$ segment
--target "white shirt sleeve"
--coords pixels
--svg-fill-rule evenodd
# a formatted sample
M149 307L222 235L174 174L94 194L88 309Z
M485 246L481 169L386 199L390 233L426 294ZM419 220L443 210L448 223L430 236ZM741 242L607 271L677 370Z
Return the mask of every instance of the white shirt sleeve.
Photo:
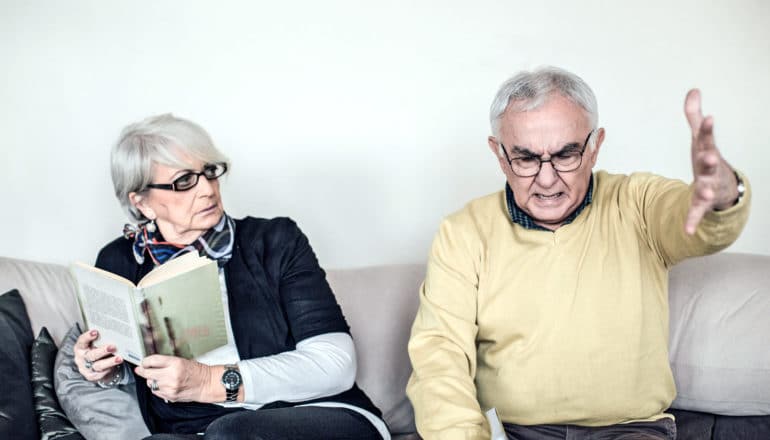
M294 350L269 356L239 361L238 365L242 376L245 395L244 403L262 405L276 401L297 402L334 395L349 389L354 384L357 367L353 339L346 333L337 332L323 334L300 341Z

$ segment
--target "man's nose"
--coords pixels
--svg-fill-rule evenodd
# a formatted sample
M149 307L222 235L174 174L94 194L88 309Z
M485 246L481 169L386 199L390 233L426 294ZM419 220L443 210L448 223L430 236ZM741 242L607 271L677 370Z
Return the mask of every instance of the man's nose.
M536 180L540 186L549 187L555 183L558 179L558 175L550 160L541 162L540 172L536 176Z

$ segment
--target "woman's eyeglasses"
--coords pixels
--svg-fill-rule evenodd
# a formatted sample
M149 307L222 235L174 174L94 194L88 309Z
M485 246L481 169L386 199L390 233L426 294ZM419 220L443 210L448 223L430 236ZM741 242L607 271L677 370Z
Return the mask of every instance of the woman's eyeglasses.
M218 163L207 164L203 166L203 170L199 172L189 172L182 175L173 180L173 182L169 184L148 184L147 188L178 191L186 191L191 189L196 186L201 175L209 180L213 180L217 179L227 172L227 164L223 162Z

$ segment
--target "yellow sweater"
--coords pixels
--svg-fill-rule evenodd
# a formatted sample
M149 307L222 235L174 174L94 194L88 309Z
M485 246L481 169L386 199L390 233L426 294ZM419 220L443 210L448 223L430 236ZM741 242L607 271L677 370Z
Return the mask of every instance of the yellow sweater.
M716 252L734 242L748 218L749 189L740 203L725 211L707 213L694 236L686 236L683 227L692 191L685 183L648 174L619 175L597 172L594 176L594 199L574 221L552 232L526 229L511 222L507 212L504 190L476 200L443 221L432 246L426 277L420 292L420 307L412 329L409 352L414 370L406 391L414 406L418 431L426 439L489 439L489 428L481 411L495 406L503 422L526 425L554 423L599 426L659 418L675 397L675 387L668 361L668 268L688 257Z

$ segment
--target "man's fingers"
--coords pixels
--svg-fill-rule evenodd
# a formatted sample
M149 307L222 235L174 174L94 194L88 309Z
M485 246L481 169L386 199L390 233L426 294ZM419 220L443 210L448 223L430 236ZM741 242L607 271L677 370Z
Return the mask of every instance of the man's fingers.
M700 91L697 89L691 89L687 94L684 108L686 116L692 132L692 136L696 137L701 125L703 118L701 107L701 100Z
M696 182L705 178L709 178L709 180L702 182L706 184L713 184L712 179L711 178L716 176L720 162L720 156L714 149L709 151L700 151L695 153L693 165L693 172Z
M685 232L690 235L694 234L700 221L701 221L706 212L708 208L702 205L693 205L688 212L685 224Z
M706 116L703 120L698 130L697 136L696 136L693 143L697 144L696 148L700 150L712 150L716 149L713 130L714 124L712 116Z
M697 226L707 212L713 208L715 196L715 191L705 182L705 178L700 180L696 180L694 191L692 196L691 205L686 218L685 225L685 231L691 235L695 232Z

